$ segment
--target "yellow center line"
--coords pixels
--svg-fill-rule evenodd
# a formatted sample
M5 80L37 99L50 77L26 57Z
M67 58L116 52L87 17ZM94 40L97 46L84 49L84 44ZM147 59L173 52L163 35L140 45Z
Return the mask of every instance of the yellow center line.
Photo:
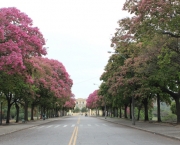
M76 128L78 127L75 127L72 135L70 141L68 145L71 145L73 140L74 135L76 131Z
M71 138L68 145L75 145L76 143L78 131L78 127L76 125L75 127L72 134ZM77 123L78 125L80 122L80 118L79 116Z
M78 132L78 128L77 126L76 131L74 138L74 142L73 145L77 144L76 143L77 136Z

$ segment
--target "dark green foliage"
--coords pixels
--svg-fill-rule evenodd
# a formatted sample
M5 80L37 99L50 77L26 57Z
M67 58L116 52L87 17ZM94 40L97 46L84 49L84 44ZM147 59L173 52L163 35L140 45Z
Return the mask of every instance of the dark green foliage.
M73 113L79 113L80 112L80 108L78 107L76 107L73 111Z
M83 113L87 112L87 108L85 107L84 106L81 110L82 114Z
M171 106L170 108L173 114L176 114L176 105L174 101L173 103L172 101Z

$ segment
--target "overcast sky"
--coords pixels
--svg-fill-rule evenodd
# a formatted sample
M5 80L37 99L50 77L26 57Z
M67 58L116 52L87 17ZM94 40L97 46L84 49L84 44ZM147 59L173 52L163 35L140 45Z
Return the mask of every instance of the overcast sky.
M104 70L106 64L110 55L106 51L114 51L110 46L110 39L115 30L118 26L117 22L118 20L128 16L127 12L122 11L123 4L126 0L5 0L0 2L1 7L16 7L21 11L27 14L33 21L34 26L38 27L44 36L45 39L47 40L46 45L48 48L48 54L46 57L50 58L55 59L63 63L73 82L72 92L75 94L75 98L87 98L94 90L98 89L98 85L101 83L99 79Z

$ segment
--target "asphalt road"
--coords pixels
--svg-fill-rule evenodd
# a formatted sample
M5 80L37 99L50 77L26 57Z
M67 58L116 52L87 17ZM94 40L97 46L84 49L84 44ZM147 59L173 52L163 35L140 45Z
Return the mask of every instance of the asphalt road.
M150 133L127 127L112 123L106 121L91 117L79 116L73 116L71 117L65 118L61 120L57 120L49 123L38 126L13 133L6 135L0 137L0 145L179 145L180 141L174 140Z

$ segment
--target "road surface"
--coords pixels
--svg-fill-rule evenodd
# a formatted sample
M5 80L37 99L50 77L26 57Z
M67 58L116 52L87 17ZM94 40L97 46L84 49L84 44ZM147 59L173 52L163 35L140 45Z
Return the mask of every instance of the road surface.
M0 137L0 145L179 145L180 141L168 138L154 134L135 129L112 123L94 117L76 116L71 116L66 118L41 125L31 128L1 136Z

